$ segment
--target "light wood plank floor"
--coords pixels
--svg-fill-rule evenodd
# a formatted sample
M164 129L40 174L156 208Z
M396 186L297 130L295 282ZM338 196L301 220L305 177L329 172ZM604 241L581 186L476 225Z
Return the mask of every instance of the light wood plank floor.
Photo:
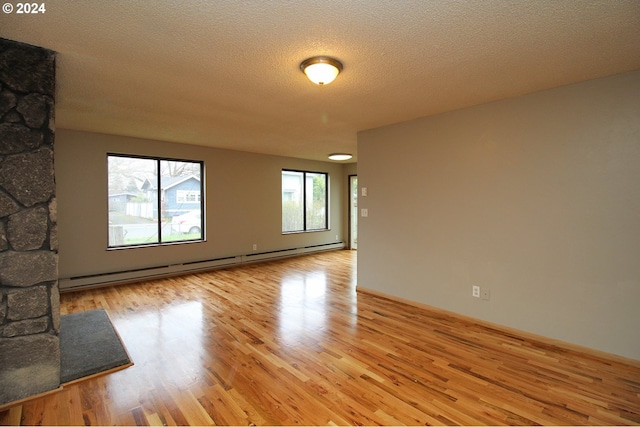
M0 425L48 425L300 425L353 424L374 425L477 424L615 425L640 424L640 364L626 364L536 342L432 311L356 292L355 252L339 251L135 284L62 294L62 314L105 307L136 365L121 371L67 386L63 390L0 412Z

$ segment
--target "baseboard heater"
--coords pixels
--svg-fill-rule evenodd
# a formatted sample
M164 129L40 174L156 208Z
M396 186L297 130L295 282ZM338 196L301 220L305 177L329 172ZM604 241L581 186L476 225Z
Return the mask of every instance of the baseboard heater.
M297 248L278 250L266 252L243 255L243 262L251 262L281 258L294 256L317 252L339 249L344 249L344 242L340 242L338 243L331 243L315 245Z
M295 248L278 250L234 256L169 265L148 267L123 271L77 276L59 279L60 292L80 289L152 279L209 270L247 263L252 263L302 255L312 253L340 249L344 248L344 242L322 244Z

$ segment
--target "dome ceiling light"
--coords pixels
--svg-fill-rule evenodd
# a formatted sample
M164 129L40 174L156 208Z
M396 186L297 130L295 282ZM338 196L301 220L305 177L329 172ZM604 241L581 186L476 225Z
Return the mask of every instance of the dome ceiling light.
M331 83L343 69L343 66L341 62L333 58L324 56L317 56L305 60L300 64L300 68L313 83L320 85L325 85Z
M329 159L333 160L342 161L351 159L353 157L351 154L343 153L333 153L328 156Z

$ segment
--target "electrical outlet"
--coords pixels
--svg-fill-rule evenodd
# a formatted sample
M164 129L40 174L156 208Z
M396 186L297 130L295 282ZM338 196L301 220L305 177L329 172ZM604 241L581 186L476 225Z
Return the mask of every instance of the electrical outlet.
M472 296L476 298L480 298L480 286L473 285L472 288Z
M361 211L361 217L368 217L368 209L366 208L362 208Z
M252 246L253 251L256 251L257 249L257 244L253 244L253 248Z
M481 299L486 301L490 300L490 290L488 289L482 289L481 294Z

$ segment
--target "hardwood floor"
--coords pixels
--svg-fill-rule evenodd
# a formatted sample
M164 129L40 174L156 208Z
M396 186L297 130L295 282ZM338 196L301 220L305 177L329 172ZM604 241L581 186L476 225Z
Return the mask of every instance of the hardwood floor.
M355 253L345 250L135 284L61 294L62 314L105 307L136 365L124 370L67 386L63 390L0 412L0 424L9 425L212 425L346 425L423 425L427 424L500 425L619 425L640 423L640 364L627 364L540 343L443 314L356 292Z

